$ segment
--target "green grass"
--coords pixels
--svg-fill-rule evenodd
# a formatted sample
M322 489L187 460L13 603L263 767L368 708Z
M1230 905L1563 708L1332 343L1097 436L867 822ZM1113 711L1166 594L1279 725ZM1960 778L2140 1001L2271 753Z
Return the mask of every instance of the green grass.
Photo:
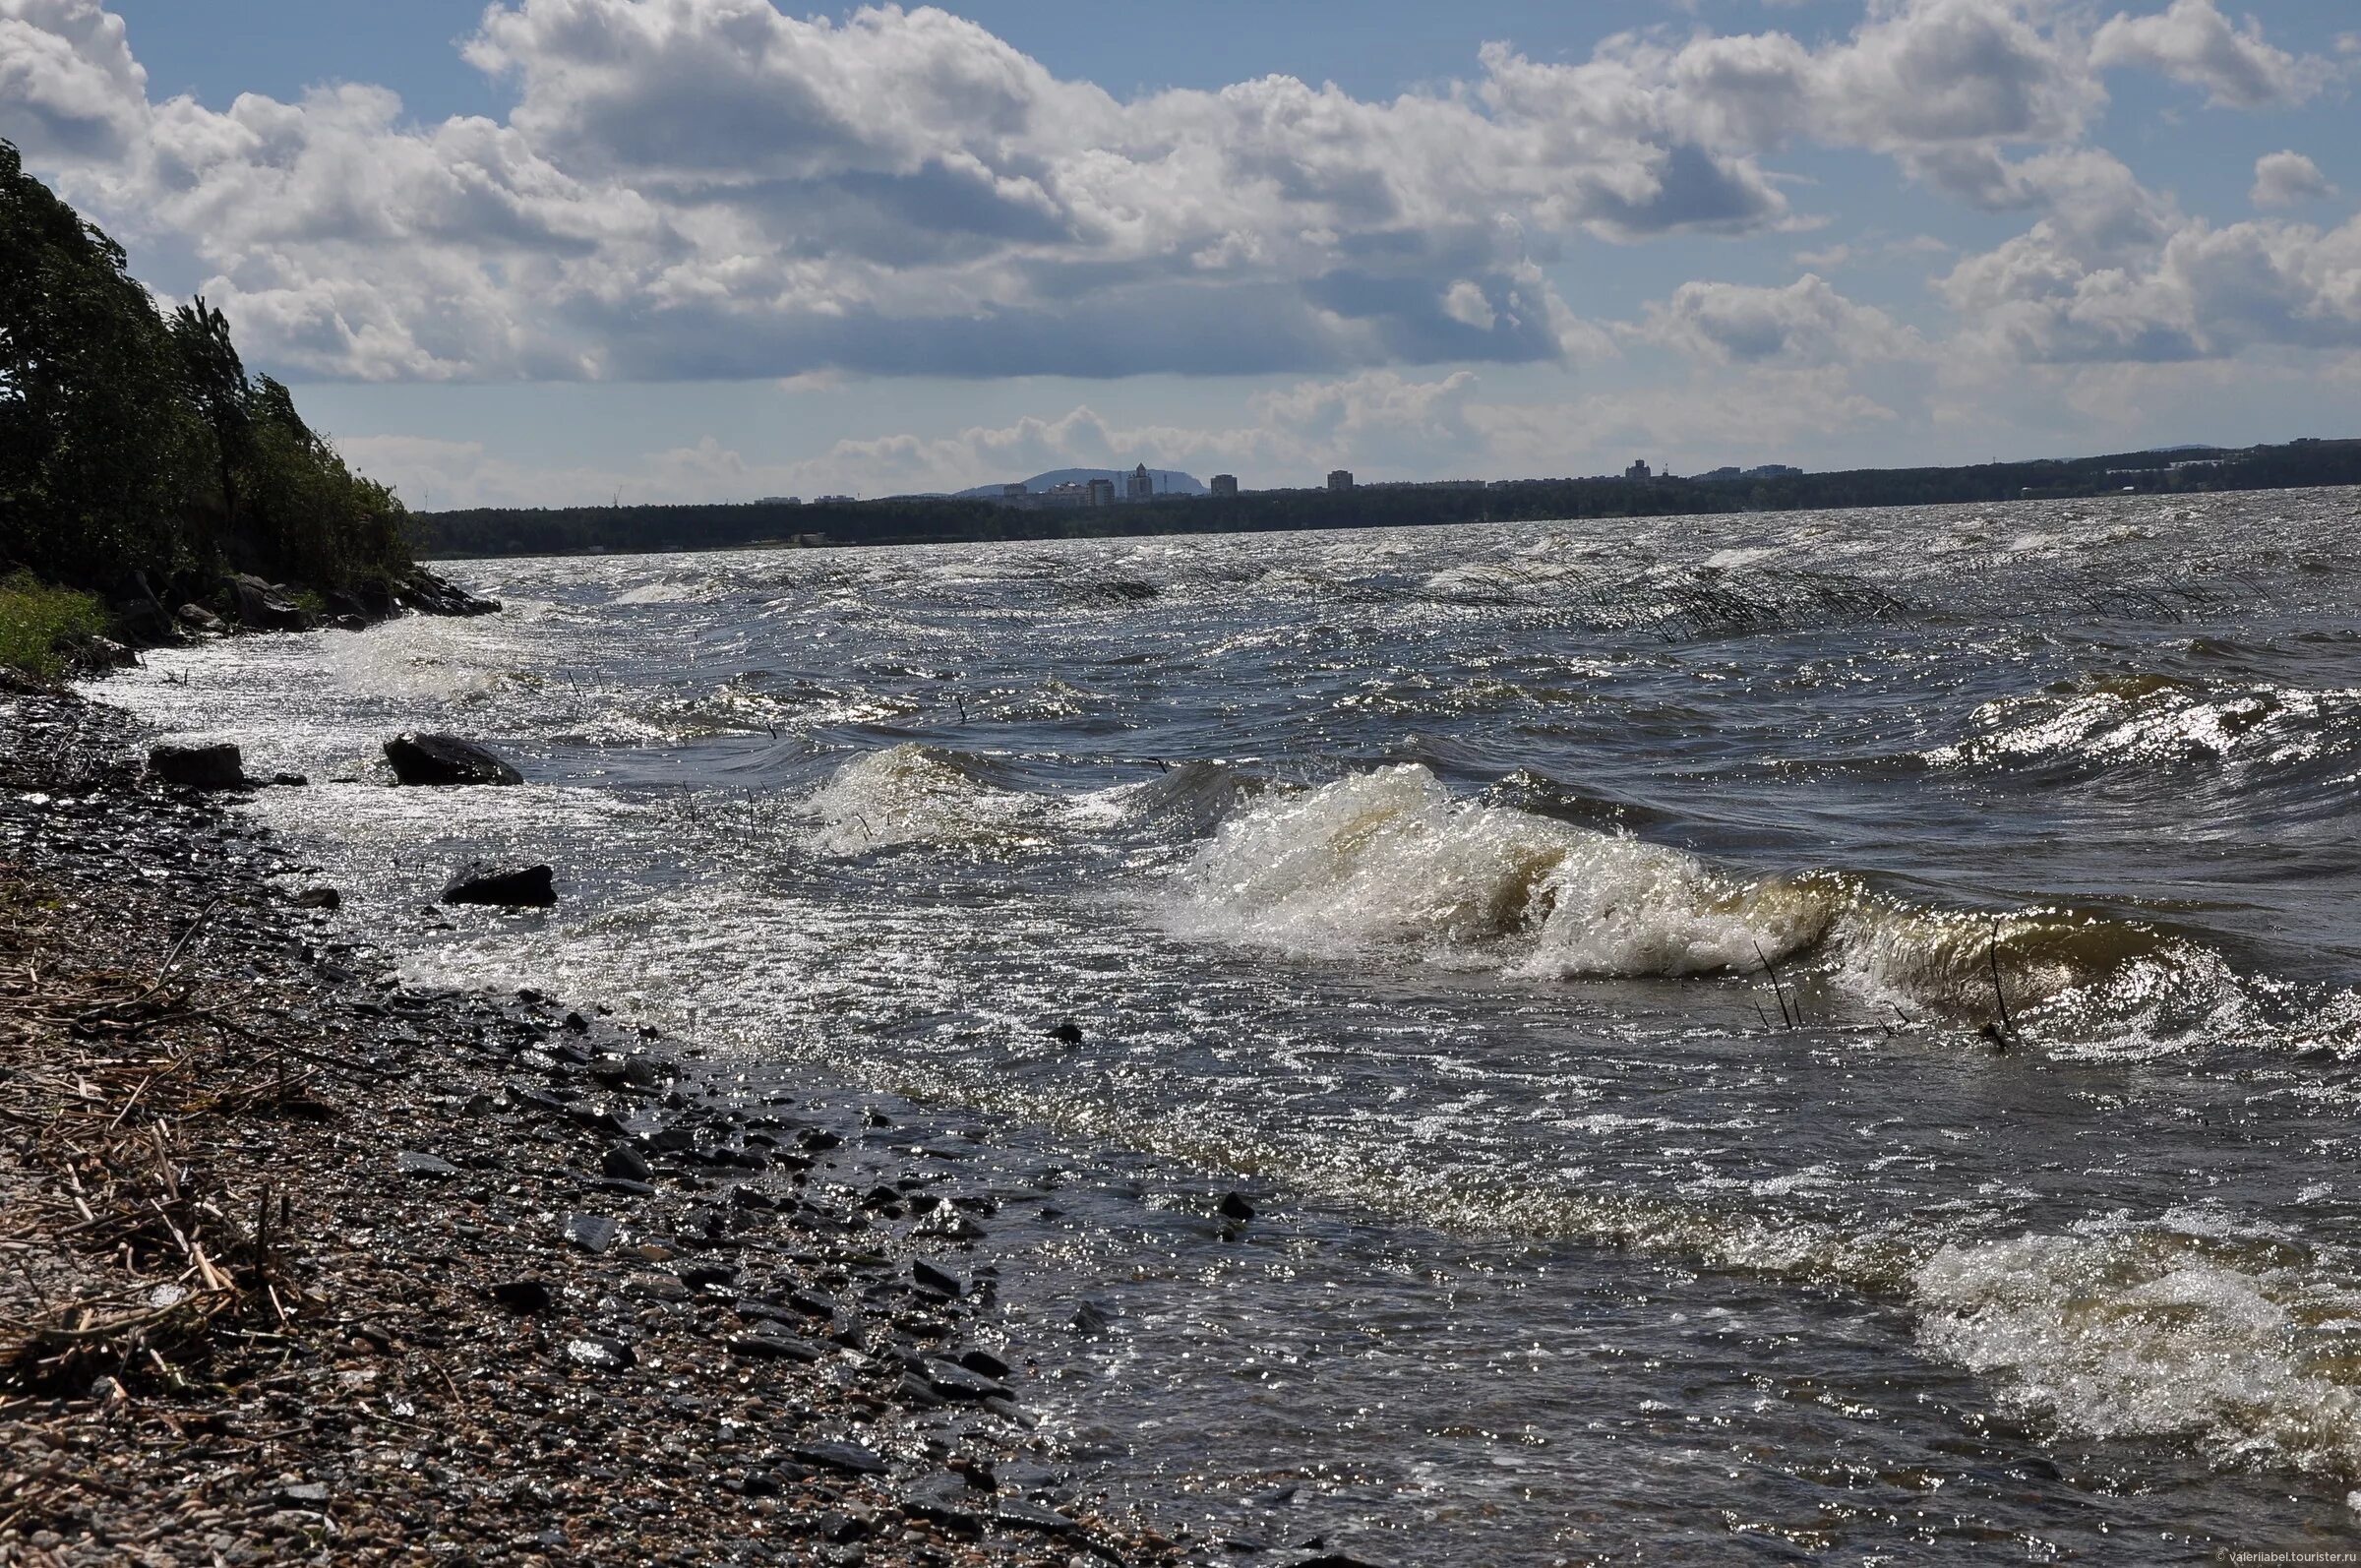
M44 681L55 681L65 670L60 646L74 638L103 634L108 623L100 603L90 595L43 584L29 573L21 572L0 580L0 664Z

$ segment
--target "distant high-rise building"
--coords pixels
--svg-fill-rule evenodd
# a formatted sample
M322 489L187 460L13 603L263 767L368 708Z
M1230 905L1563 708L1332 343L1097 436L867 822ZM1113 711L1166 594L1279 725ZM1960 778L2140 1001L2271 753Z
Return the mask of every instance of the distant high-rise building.
M1634 461L1625 472L1624 477L1628 480L1646 480L1652 476L1650 465L1643 459Z
M1114 480L1104 477L1095 477L1087 481L1088 505L1092 507L1108 507L1114 505L1116 497Z
M1354 476L1350 470L1340 468L1329 472L1325 487L1331 491L1348 491L1354 488L1355 484Z
M1210 494L1216 497L1236 497L1239 492L1239 482L1236 476L1231 474L1215 474L1210 481Z
M1012 501L1021 501L1029 495L1028 487L1022 483L1008 483L1001 487L1002 499Z
M1143 463L1136 466L1127 480L1126 499L1133 501L1144 501L1152 498L1154 494L1154 482Z

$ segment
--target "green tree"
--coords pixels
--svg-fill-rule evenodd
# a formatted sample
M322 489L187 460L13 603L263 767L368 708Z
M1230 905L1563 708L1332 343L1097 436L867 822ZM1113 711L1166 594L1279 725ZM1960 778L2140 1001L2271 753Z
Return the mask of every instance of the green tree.
M136 569L178 563L177 526L195 430L191 410L180 393L172 345L147 292L126 274L122 249L24 171L16 148L0 141L0 556L54 578L108 586Z
M404 511L388 489L351 473L333 448L303 421L283 384L248 375L223 314L201 297L162 318L147 291L127 274L125 252L25 170L16 148L0 140L0 575L24 567L50 580L114 592L136 573L159 579L203 578L227 565L276 577L297 588L346 589L408 571Z
M199 294L193 303L177 307L170 324L170 333L178 358L183 390L211 433L224 530L235 530L239 511L238 468L251 457L249 403L254 394L224 317Z

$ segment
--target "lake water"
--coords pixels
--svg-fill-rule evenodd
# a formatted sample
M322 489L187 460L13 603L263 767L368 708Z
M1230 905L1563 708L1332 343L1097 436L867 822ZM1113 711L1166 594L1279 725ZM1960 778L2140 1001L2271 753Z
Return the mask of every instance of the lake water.
M2360 1548L2361 1151L2361 493L2319 492L1439 529L459 564L454 576L509 603L505 615L170 651L104 691L164 726L239 740L253 769L313 775L252 807L345 889L343 927L391 944L422 982L538 986L663 1023L755 1079L853 1084L917 1127L991 1121L998 1240L1033 1258L1004 1291L1051 1432L1116 1485L1254 1562L1314 1538L1394 1563L2208 1561L2217 1546ZM401 791L375 770L378 743L410 727L489 740L527 772L519 790ZM448 872L473 855L552 861L564 901L547 917L431 909ZM1241 1231L1210 1215L1234 1186L1264 1212ZM1068 1331L1086 1299L1110 1327Z

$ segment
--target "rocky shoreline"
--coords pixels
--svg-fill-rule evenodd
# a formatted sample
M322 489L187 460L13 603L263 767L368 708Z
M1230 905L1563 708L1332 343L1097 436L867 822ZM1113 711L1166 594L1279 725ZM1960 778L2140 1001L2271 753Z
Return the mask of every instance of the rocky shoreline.
M961 1177L961 1150L887 1132L859 1094L752 1093L667 1042L529 992L504 997L404 989L366 948L330 940L328 891L210 795L150 777L129 717L68 694L0 693L0 1563L426 1563L1163 1564L1213 1558L1105 1505L1032 1429L1023 1355L995 1321L994 1192Z

